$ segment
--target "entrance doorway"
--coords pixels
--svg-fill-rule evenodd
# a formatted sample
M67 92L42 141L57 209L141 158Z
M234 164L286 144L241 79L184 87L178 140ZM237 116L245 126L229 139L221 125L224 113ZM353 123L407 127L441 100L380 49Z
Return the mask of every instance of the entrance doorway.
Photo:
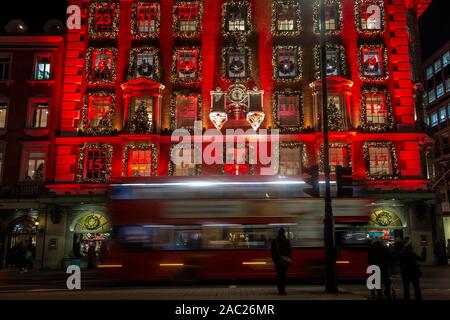
M404 235L404 225L402 221L398 215L394 212L390 210L380 209L381 210L376 210L371 214L368 227L368 234L370 239L378 238L382 241L388 246L392 246L397 239L403 239Z
M21 217L10 223L8 230L8 239L6 261L7 268L16 269L18 268L27 270L32 268L35 257L37 233L37 222L34 218L27 216Z

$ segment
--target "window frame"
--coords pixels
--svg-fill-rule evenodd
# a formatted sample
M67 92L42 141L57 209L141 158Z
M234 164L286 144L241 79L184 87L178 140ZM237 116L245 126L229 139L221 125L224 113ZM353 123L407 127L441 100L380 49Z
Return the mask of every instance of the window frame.
M231 81L241 81L250 80L252 73L252 65L251 52L248 47L225 47L222 52L222 75L224 80ZM229 71L230 65L230 54L235 54L245 58L245 63L243 72L245 72L245 75L241 77L230 77Z
M287 90L285 91L278 91L274 92L273 97L273 101L274 105L273 109L274 123L275 128L279 129L283 133L297 133L301 132L304 128L304 120L303 99L303 95L301 91L295 91ZM288 125L282 125L279 119L280 117L280 110L279 112L280 104L280 96L298 96L298 112L299 114L298 125L286 126Z
M184 129L193 130L195 121L201 121L202 111L202 99L201 94L193 92L181 91L179 92L173 92L171 99L171 117L170 122L171 126L171 130ZM195 108L195 118L192 123L192 126L179 126L178 120L178 112L177 99L178 97L192 98L196 98L197 102Z
M50 81L54 80L53 68L54 66L54 54L50 53L36 53L34 59L33 80L36 81ZM37 75L39 71L38 67L40 63L39 62L40 60L45 58L49 59L48 60L48 64L50 65L50 69L49 76L47 79L44 78L39 80Z
M46 177L48 162L48 146L44 145L32 146L24 143L22 151L22 156L20 174L20 179L22 182L37 183L42 183L46 181ZM29 167L30 155L33 154L37 154L39 153L44 154L44 158L40 160L44 160L44 167L42 175L42 180L27 179L27 175Z
M181 2L176 2L174 6L174 10L173 14L174 18L174 33L175 37L188 38L199 37L202 31L202 24L203 6L202 2L198 1L183 1ZM180 14L179 9L184 6L197 6L197 16L195 20L195 28L192 30L182 30L182 24L183 20L180 18Z
M248 35L252 30L252 25L251 20L252 14L252 10L250 1L242 0L232 1L224 2L222 6L222 30L225 36L241 35ZM230 30L228 9L234 6L239 7L246 7L246 14L242 21L243 21L244 25L244 30Z
M50 127L50 119L51 113L50 115L51 103L51 98L45 97L31 97L33 98L29 98L28 102L27 121L27 129L37 129L35 130L49 129ZM34 117L35 105L37 105L38 104L46 104L47 106L47 120L46 118L47 125L44 127L36 127L34 124Z
M158 151L156 145L152 144L141 143L137 144L132 144L130 143L125 145L123 153L123 161L122 176L130 178L143 178L157 176L158 170ZM149 151L151 156L149 165L151 165L150 176L134 176L130 175L131 154L136 151Z
M160 30L160 14L161 16L160 4L157 2L144 2L140 1L142 2L137 2L133 3L131 29L131 33L135 39L150 39L158 37ZM155 28L154 32L143 32L139 31L139 24L138 20L140 15L139 10L142 7L147 7L151 8L152 7L156 9L155 16Z
M390 95L389 91L385 88L375 87L363 89L361 93L361 121L363 129L371 131L380 131L393 130L395 127L394 119L393 115ZM368 105L367 98L376 95L383 96L385 113L385 123L369 123L367 115Z
M173 57L172 70L172 81L176 83L192 84L196 84L201 81L202 74L201 70L202 62L200 52L200 48L196 47L189 48L183 47L176 47L174 53ZM192 77L180 77L180 71L179 66L181 62L180 59L180 55L184 54L184 53L188 54L189 53L194 56L195 62L195 72L194 70L195 75Z
M308 155L306 150L306 146L304 143L300 142L282 142L281 141L279 151L280 149L278 165L278 170L277 174L281 176L299 176L303 175L303 172L307 165ZM300 166L296 175L291 175L281 174L282 168L281 164L282 164L281 150L292 150L296 149L297 147L299 150L299 154L298 152Z
M109 39L115 39L118 35L118 31L120 11L120 4L115 1L111 1L107 2L106 1L102 2L92 2L89 8L88 26L89 36L93 39L100 39L104 38ZM98 10L104 10L108 7L112 11L111 16L111 29L105 30L96 30L96 19Z
M139 54L148 54L153 56L153 66L152 64L153 70L151 76L142 77L143 78L150 79L155 81L159 81L161 76L160 68L160 64L159 49L155 47L135 47L130 50L128 70L127 78L130 81L134 79L141 78L141 77L137 77L137 73L138 59Z
M368 82L382 82L386 81L389 77L389 64L386 46L384 45L360 45L358 51L359 76L361 80ZM366 63L365 58L365 51L374 51L376 50L378 51L378 57L381 70L380 75L376 74L372 75L366 74L364 70L364 64Z
M363 151L364 157L366 164L366 173L367 179L372 180L382 180L395 179L399 178L398 164L397 160L396 149L392 141L373 141L371 142L365 142L363 147ZM371 172L370 161L371 161L370 156L370 148L384 148L388 149L388 154L390 154L390 168L392 172L388 174L379 174Z
M9 66L8 70L8 74L6 78L4 78L0 77L0 82L3 81L11 81L12 79L12 70L13 64L12 66L13 57L13 53L7 52L0 52L0 58L9 58L8 64Z
M79 162L79 168L77 176L77 182L84 183L107 183L111 176L112 170L111 166L112 162L112 157L113 149L112 145L108 144L104 144L100 143L101 144L86 144L82 145L80 149ZM88 160L87 156L89 151L96 151L98 150L102 150L106 152L105 174L105 178L87 178L86 173L87 173L86 169L86 165Z
M6 108L2 108L6 110L5 113L5 122L3 127L0 126L0 134L7 130L8 126L8 121L10 105L10 98L8 97L0 97L0 103L4 103L6 104Z
M272 35L277 36L294 36L299 35L302 31L301 7L301 6L297 1L287 0L274 0L272 4L272 25L271 27ZM292 21L293 25L293 30L279 30L278 10L280 5L285 5L294 6L293 11L294 17ZM290 20L285 20L288 21Z
M273 80L281 82L293 82L300 81L302 77L302 48L295 46L274 46L273 49ZM289 61L294 63L295 74L291 76L281 76L280 73L281 72L279 67L280 61L280 55L285 51L284 55L288 56L289 53L293 55L289 57L294 61Z
M359 34L365 36L372 36L381 34L385 32L386 28L386 16L384 4L384 0L355 0L355 23ZM371 5L377 5L380 10L380 29L373 29L363 28L362 20L363 18L363 7L367 7Z

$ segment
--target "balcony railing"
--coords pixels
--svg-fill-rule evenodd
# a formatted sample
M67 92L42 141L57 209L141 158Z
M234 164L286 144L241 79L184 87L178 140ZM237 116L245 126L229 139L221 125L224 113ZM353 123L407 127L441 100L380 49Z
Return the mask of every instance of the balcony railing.
M45 193L45 186L42 184L20 184L22 185L8 186L0 186L0 199L31 199L36 198Z

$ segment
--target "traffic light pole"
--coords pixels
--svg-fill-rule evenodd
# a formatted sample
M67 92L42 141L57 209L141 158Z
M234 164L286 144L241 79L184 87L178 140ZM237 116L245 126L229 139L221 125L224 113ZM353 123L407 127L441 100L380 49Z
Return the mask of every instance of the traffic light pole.
M331 179L329 157L329 141L328 120L327 75L326 39L325 20L325 0L320 0L320 34L321 56L321 70L322 92L322 123L324 144L323 161L325 180L325 206L324 229L326 268L326 282L325 287L327 293L338 293L336 274L336 256L334 238L334 222L332 208L331 186L330 181Z

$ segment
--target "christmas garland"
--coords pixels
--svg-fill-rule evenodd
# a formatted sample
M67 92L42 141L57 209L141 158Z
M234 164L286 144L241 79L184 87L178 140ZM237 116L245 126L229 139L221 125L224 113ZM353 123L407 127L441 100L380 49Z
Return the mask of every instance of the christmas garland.
M273 64L273 80L280 82L286 83L290 83L299 81L302 77L302 50L300 47L292 46L277 46L273 48L272 62ZM297 65L296 70L297 68L297 76L289 78L287 77L283 78L278 76L280 70L279 67L279 63L280 63L278 58L279 50L292 51L295 53Z
M89 36L93 39L113 39L117 37L119 24L120 8L119 4L112 1L108 2L93 2L90 7L88 28ZM113 24L112 31L96 31L95 29L96 17L96 13L98 9L110 8L113 12L112 23Z
M109 135L113 132L112 115L114 114L115 106L115 96L113 92L100 91L90 93L85 96L83 105L80 132L87 135ZM88 127L89 103L89 97L110 97L111 104L107 116L107 122L106 126L102 127L94 128Z
M279 145L279 150L282 149L294 149L300 147L301 149L301 157L302 165L305 169L308 165L308 154L306 148L306 144L302 142L281 142ZM278 168L279 166L279 158L278 160ZM280 154L279 151L278 154Z
M363 146L363 155L366 162L366 175L369 180L386 180L399 179L398 164L394 143L390 142L386 142L365 142ZM382 147L389 148L391 154L392 160L392 166L393 174L385 175L374 175L370 173L370 162L369 147L384 148Z
M343 13L341 0L326 0L325 2L325 6L328 5L335 5L338 11L337 14L336 29L334 30L326 30L326 34L331 35L338 35L341 33L343 24ZM320 34L320 5L319 0L315 0L314 4L313 5L313 13L314 33L319 34Z
M154 56L154 60L152 76L146 77L155 81L159 81L161 76L160 69L160 65L159 52L158 48L152 47L140 47L138 48L134 48L130 50L129 65L127 75L128 80L135 79L136 58L138 53L149 53Z
M202 64L202 60L200 54L200 48L196 47L187 48L185 47L183 48L176 48L173 55L172 73L171 78L172 82L177 83L181 83L187 85L198 85L201 80L202 75L201 68ZM193 79L189 78L185 79L180 79L178 76L178 72L177 68L178 62L178 58L179 54L183 52L187 52L187 51L196 53L197 61L196 77Z
M152 171L151 176L157 176L158 168L158 154L156 146L153 144L140 143L142 144L129 144L125 145L123 157L123 161L122 176L127 178L128 174L128 166L130 154L130 151L139 150L151 150L152 152Z
M253 69L251 55L251 48L244 46L240 47L227 47L222 49L222 77L224 81L246 82L252 80L251 72ZM240 78L229 78L228 73L229 65L228 60L228 56L231 52L240 53L244 53L246 57L246 61L245 68L246 77Z
M159 34L160 30L160 4L155 2L137 2L133 4L132 12L131 29L131 33L135 39L150 39L157 38ZM155 23L155 32L139 32L137 23L138 19L138 8L141 6L152 6L156 8L156 13L157 15Z
M373 36L381 34L385 31L386 26L385 15L384 0L355 0L354 5L355 19L355 23L357 28L357 32L362 35L369 36ZM380 9L381 19L381 29L377 30L363 29L361 23L361 9L362 5L369 5L371 4L378 5Z
M96 144L84 144L80 149L78 166L77 183L97 183L101 184L108 183L112 171L111 164L112 162L113 146L109 144L98 143ZM106 177L101 179L92 179L84 178L84 171L86 151L93 150L99 150L98 149L107 150L106 169Z
M347 77L348 75L348 69L346 59L346 55L345 48L343 45L333 44L328 44L327 43L326 48L327 51L332 50L338 50L339 52L339 76L343 77ZM315 77L317 80L321 79L321 56L320 58L321 53L320 46L315 46L313 52L313 59L314 63Z
M381 82L385 81L389 78L388 63L388 58L387 51L384 45L361 45L358 49L358 56L359 76L361 81L372 82ZM363 56L363 49L373 50L377 49L381 49L382 53L383 74L380 76L368 76L364 75Z
M177 2L174 7L173 18L173 29L175 37L187 39L196 38L200 37L202 30L202 26L203 4L198 1L190 1L192 2L183 1L181 2ZM196 29L195 31L180 31L180 21L178 16L178 12L179 8L188 5L197 5L198 10L197 14Z
M246 36L250 34L252 30L251 17L251 6L248 1L240 0L231 0L224 3L222 7L222 32L225 37L245 35ZM228 8L232 6L237 6L241 8L247 8L246 25L246 31L229 31L227 27L228 25L227 16Z
M173 145L170 146L169 155L169 161L168 172L168 176L174 176L175 174L175 170L176 166L175 163L173 163L171 159L173 150L175 147L174 143ZM196 171L195 175L197 176L201 175L201 164L197 164L195 169ZM196 152L200 151L201 156L202 154L202 147L200 147L196 144L194 142L193 147L198 151ZM194 161L195 159L195 154L194 156ZM192 148L192 144L190 144L191 146Z
M362 128L369 131L376 132L380 132L394 129L394 123L391 102L390 94L388 90L376 87L373 87L369 89L364 88L361 93L361 118ZM385 106L387 117L386 122L381 124L371 124L367 122L367 111L366 98L374 94L382 94L385 99Z
M288 89L287 90L279 91L274 92L273 97L273 107L274 127L280 130L281 133L300 133L304 128L304 124L303 101L303 96L302 92L298 91L292 91ZM281 95L299 95L299 122L298 126L281 126L278 120L279 116L279 108L278 97Z
M186 129L190 131L190 132L193 131L194 123L192 125L192 129L191 127L183 128L185 127L179 128L177 127L176 122L176 97L179 96L192 97L196 97L197 99L197 116L196 120L201 120L202 118L202 101L201 94L185 91L178 92L174 91L172 95L170 103L170 124L171 130L182 129Z
M347 161L347 165L348 167L352 167L352 161L351 144L342 142L332 142L329 144L329 148L344 148L346 149ZM324 172L324 145L322 144L320 145L319 156L319 165L320 171Z
M86 56L86 66L85 73L86 82L90 85L105 86L109 86L115 83L116 79L116 68L117 48L94 48L90 47L92 48L88 48ZM92 72L93 68L92 64L93 62L92 58L94 53L98 53L103 54L110 53L112 54L111 69L111 76L109 80L96 80L92 79Z
M274 0L272 7L272 23L271 30L273 36L285 37L290 36L299 36L302 31L301 8L298 2L290 0ZM277 16L278 10L278 6L282 4L293 5L295 12L294 30L290 31L279 31L277 26L278 24Z

